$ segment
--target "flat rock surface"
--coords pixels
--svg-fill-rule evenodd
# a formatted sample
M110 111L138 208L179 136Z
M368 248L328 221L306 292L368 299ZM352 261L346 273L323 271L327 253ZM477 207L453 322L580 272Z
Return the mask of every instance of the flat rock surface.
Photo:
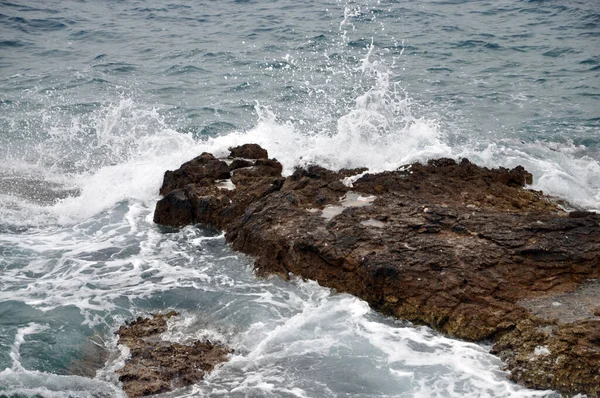
M528 309L534 314L546 319L556 319L563 323L587 320L600 319L600 280L591 280L580 285L572 292L520 301L519 304Z
M117 371L124 390L129 397L138 397L162 393L196 383L200 380L217 365L226 361L231 350L226 347L206 342L197 341L190 345L186 345L162 340L160 335L167 330L167 321L170 317L178 315L175 311L164 314L157 314L150 318L140 318L120 328L118 332L119 342L129 348L131 355L126 362L125 367Z
M524 185L532 182L532 175L521 167L490 169L479 167L464 159L459 163L451 159L436 159L424 164L411 164L394 171L364 175L365 169L331 171L315 165L300 169L287 178L282 177L280 164L274 159L245 160L243 168L202 153L201 158L210 160L212 169L221 170L228 166L231 180L227 188L213 176L192 175L186 180L182 171L167 172L161 192L165 197L157 203L154 219L157 223L174 226L198 223L223 229L234 249L254 256L257 273L275 273L287 278L290 273L318 281L322 285L357 295L381 312L433 327L452 336L476 341L486 339L495 342L493 351L506 361L514 379L530 387L556 389L569 393L583 392L595 396L600 394L600 312L598 291L586 289L585 318L571 318L555 313L543 313L535 300L572 302L567 299L584 283L600 278L600 215L583 211L567 213L541 193L525 189Z

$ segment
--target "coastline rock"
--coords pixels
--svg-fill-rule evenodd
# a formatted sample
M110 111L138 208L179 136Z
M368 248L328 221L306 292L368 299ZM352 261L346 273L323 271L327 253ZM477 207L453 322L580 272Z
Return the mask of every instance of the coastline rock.
M532 182L532 175L521 167L489 169L477 166L465 159L458 163L452 159L433 159L426 164L411 164L394 171L360 175L365 169L334 172L315 165L300 169L287 178L281 177L281 165L275 160L263 159L230 171L234 189L222 187L213 177L191 178L183 189L193 215L189 221L223 229L233 249L255 256L255 268L259 274L277 273L286 279L292 273L364 299L376 310L421 324L426 324L452 336L475 341L490 339L495 343L493 351L507 362L513 379L530 387L551 388L570 393L600 394L600 381L597 376L600 363L599 317L590 308L587 318L574 321L557 317L550 321L536 314L524 303L528 300L569 294L587 280L600 278L600 215L581 211L570 216L541 193L525 189L524 185ZM168 195L157 204L154 221L165 225L180 226L177 208L186 208L169 198L168 186L160 190ZM351 187L342 182L353 176L355 180Z
M233 351L225 347L206 342L197 341L192 345L186 345L162 340L159 335L167 330L167 319L179 314L173 311L166 314L157 314L150 318L141 318L121 327L118 332L119 342L129 348L131 356L127 361L124 368L117 371L124 390L129 397L138 397L162 393L193 384L199 381L217 365L227 360L227 355Z
M216 180L230 178L229 168L226 162L216 159L212 154L206 153L202 153L201 155L181 165L178 170L166 172L164 177L163 184L160 190L160 195L165 195L174 190L183 188L189 184L198 183L211 184Z
M258 159L268 159L268 152L257 144L245 144L237 147L229 148L230 152L230 158Z
M188 225L194 222L193 210L192 205L188 198L184 189L177 189L169 192L164 199L159 202L155 211L154 222L159 224L168 225L174 227L178 227Z
M511 370L511 378L517 382L535 388L543 388L550 385L555 389L568 392L582 392L591 397L598 396L599 392L600 378L599 366L600 360L600 319L586 320L562 324L555 321L540 322L527 319L518 323L515 330L511 333L501 337L493 347L492 353L499 355L508 365Z

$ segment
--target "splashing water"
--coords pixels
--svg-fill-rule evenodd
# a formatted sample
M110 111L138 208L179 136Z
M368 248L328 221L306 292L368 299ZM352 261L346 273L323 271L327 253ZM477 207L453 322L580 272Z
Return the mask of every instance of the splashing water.
M236 350L231 359L199 384L165 396L358 397L478 396L513 397L557 396L553 392L529 390L508 382L500 361L487 353L487 347L446 338L430 330L382 317L357 298L333 292L307 280L256 279L251 270L251 260L228 249L221 234L193 227L169 231L153 224L152 215L163 173L205 151L224 157L229 147L251 142L259 143L291 173L295 167L315 163L331 169L364 167L377 172L436 157L466 158L489 167L522 165L534 174L534 187L588 209L600 209L600 160L593 111L595 86L589 81L599 60L577 35L598 30L589 24L563 31L562 45L548 36L564 15L551 4L539 4L537 15L527 7L515 12L496 5L481 6L497 18L478 30L479 8L466 2L461 8L474 18L465 18L441 3L435 11L430 4L326 1L323 5L296 2L213 4L210 8L177 3L166 5L150 1L139 7L129 4L82 3L67 9L56 2L45 9L6 4L2 46L10 46L12 56L3 63L0 94L0 370L0 396L101 397L123 396L115 373L127 356L127 350L117 345L114 333L121 323L133 317L172 308L182 312L163 337L183 342L205 337L231 345ZM90 342L98 341L109 358L91 378L79 375L87 365ZM555 97L556 87L546 88L548 76L561 88L568 101ZM545 56L519 42L535 39ZM547 46L573 45L573 52L557 52ZM578 18L593 13L566 6ZM578 55L580 74L568 75ZM580 108L564 111L568 103L578 103ZM442 34L431 29L442 25Z

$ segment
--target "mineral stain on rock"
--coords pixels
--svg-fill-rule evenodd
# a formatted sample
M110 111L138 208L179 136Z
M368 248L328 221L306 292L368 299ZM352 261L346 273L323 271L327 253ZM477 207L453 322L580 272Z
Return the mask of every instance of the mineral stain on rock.
M208 342L195 341L191 346L162 340L160 335L167 330L167 319L180 314L173 311L166 314L157 314L150 318L138 318L134 321L121 327L118 332L120 344L127 346L130 352L130 357L123 368L117 371L124 390L129 397L138 397L167 392L193 384L199 381L217 365L226 361L232 350L226 347Z
M281 175L282 165L252 145L232 149L231 161L221 160L206 152L176 171L166 171L161 193L165 197L157 203L153 221L162 225L177 226L197 223L222 229L233 248L255 257L255 268L259 274L278 274L287 279L292 273L364 299L376 310L421 324L426 324L449 335L474 341L490 340L494 343L492 351L505 360L514 380L532 388L552 388L569 394L586 393L591 396L600 395L600 321L597 316L600 299L598 290L586 288L586 319L544 315L535 309L543 302L572 302L578 286L600 278L600 215L583 211L568 213L540 192L524 189L533 177L523 167L490 169L477 166L467 160L439 159L404 166L394 171L370 174L363 169L331 171L315 165L300 168L286 178ZM226 189L218 181L229 178L236 189ZM368 203L348 203L350 197L369 198Z

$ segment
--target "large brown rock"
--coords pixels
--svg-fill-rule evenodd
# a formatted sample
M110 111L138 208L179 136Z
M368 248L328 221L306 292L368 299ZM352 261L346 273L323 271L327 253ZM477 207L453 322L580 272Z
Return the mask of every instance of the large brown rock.
M281 164L266 160L232 171L233 190L225 189L209 179L191 183L185 190L196 222L222 228L234 249L253 255L258 273L277 273L286 278L292 273L362 298L379 311L433 327L452 336L473 340L491 339L495 342L494 351L507 362L515 380L535 388L552 388L571 393L600 394L600 381L597 376L600 363L599 317L590 309L585 318L575 321L559 316L549 320L532 312L526 301L570 294L585 280L600 278L600 216L587 212L566 213L540 192L524 189L524 184L532 182L532 176L521 167L490 169L479 167L464 159L459 164L451 159L436 159L425 164L412 164L390 172L363 175L349 188L340 180L365 170L330 171L317 166L300 169L285 179L281 175ZM169 201L167 196L157 204L157 212L164 213ZM533 352L542 353L544 360L526 360ZM546 338L535 333L537 329L548 331Z
M181 165L180 168L174 171L167 171L164 176L163 183L160 189L160 194L165 195L176 189L181 189L189 184L205 182L211 183L217 180L230 178L229 168L226 162L216 159L212 154L206 153L202 153L201 155Z
M256 144L246 144L236 147L230 148L230 158L258 159L268 159L268 154L266 150Z
M179 227L195 223L195 219L191 203L184 189L175 189L166 194L165 198L158 202L154 214L154 222L159 224L172 226L173 227Z
M162 393L193 384L199 381L217 365L227 360L228 354L232 352L229 348L208 342L195 341L191 346L162 340L159 335L167 330L167 321L170 317L178 315L175 311L164 314L157 314L150 318L140 318L120 328L118 332L119 342L129 348L131 355L123 368L117 371L124 390L130 398Z
M249 205L262 197L280 189L285 179L281 176L282 166L278 161L271 159L244 160L243 166L234 166L231 170L227 163L217 159L211 154L204 153L190 162L183 164L180 169L166 172L160 192L164 197L157 204L154 215L154 222L163 225L175 227L198 223L219 228L243 214ZM257 151L255 147L250 147L250 154L246 153L246 146L232 148L232 153L243 154L247 156L259 156L255 152L267 154L265 150L259 147L261 151ZM235 190L228 189L221 180L228 180L236 186Z

